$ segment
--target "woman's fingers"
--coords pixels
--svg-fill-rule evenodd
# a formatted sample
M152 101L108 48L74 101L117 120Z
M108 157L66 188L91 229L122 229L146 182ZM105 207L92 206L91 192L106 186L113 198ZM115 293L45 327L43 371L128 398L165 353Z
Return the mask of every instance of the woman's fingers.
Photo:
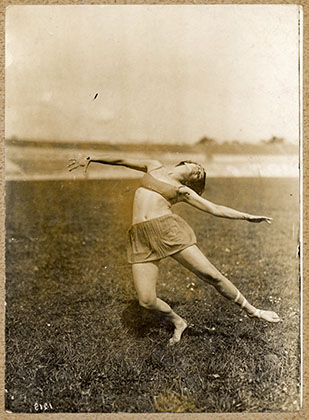
M84 169L83 172L84 170L84 175L86 175L88 167L89 167L91 161L89 159L86 164L85 166L84 164Z
M73 159L69 159L69 162L67 166L68 170L71 171L76 169L80 167L85 167L86 165L86 163L74 158Z
M77 160L75 159L69 159L69 163L68 163L67 167L74 166L76 164Z
M263 222L265 221L266 223L271 224L273 219L269 217L263 216L253 216L248 220L254 223L258 223Z
M266 223L271 224L273 219L269 217L263 216L263 217L261 221L265 221Z
M69 171L71 171L78 168L79 166L79 165L73 162L67 165Z

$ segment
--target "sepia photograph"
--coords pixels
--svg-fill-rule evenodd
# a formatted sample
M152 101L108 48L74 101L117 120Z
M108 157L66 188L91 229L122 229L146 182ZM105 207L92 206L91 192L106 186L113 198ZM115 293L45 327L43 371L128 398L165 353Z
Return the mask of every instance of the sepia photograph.
M71 5L11 6L6 9L5 24L5 409L7 413L227 413L298 412L302 406L302 261L301 253L302 141L302 7L295 5Z

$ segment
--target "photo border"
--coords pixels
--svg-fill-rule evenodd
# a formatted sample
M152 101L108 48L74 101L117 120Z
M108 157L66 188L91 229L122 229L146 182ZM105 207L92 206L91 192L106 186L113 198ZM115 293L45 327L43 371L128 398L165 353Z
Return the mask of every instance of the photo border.
M308 284L309 272L308 264L309 254L308 247L309 219L308 215L309 175L308 142L306 141L308 130L308 109L309 95L308 91L309 69L308 63L309 55L309 43L308 39L309 29L308 19L309 5L304 1L275 0L257 1L201 1L197 0L189 1L176 0L172 1L102 1L80 0L71 1L51 0L40 1L22 0L18 1L12 0L2 0L0 7L0 65L1 69L0 92L0 104L1 108L0 117L1 131L0 164L1 171L0 182L0 250L1 254L0 261L0 321L1 325L0 334L0 418L4 420L20 420L29 419L42 420L122 420L127 418L152 420L156 419L171 420L185 419L204 420L214 419L219 420L302 420L309 418L308 398L309 394L308 382L309 372L308 364L309 358L308 348L309 344L309 310L309 288ZM5 408L5 288L5 237L4 232L5 210L5 197L4 160L5 148L4 144L5 134L4 122L5 100L5 23L6 7L17 5L119 5L133 5L131 4L150 5L226 5L230 4L237 5L298 5L303 7L303 100L301 109L303 110L303 120L300 115L302 134L302 146L301 150L302 156L301 182L302 200L302 235L301 239L302 269L302 345L303 352L302 365L302 409L297 412L232 413L139 413L75 413L6 413Z

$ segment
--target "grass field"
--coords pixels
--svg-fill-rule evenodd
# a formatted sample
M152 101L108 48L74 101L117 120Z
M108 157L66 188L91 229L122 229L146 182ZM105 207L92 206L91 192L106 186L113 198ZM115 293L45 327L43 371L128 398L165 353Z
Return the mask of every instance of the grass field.
M8 182L6 200L7 209L6 332L6 409L13 412L230 412L295 411L300 406L300 312L297 245L298 241L298 187L296 179L235 178L212 178L206 191L207 199L254 214L265 214L274 218L272 226L216 218L182 204L175 206L175 211L186 219L195 230L200 247L214 264L233 281L251 303L261 308L275 310L283 320L277 325L249 318L234 304L224 299L210 286L205 285L170 258L162 262L158 294L190 323L179 345L168 347L168 340L172 333L172 328L161 319L140 308L133 289L130 266L126 263L126 231L130 225L131 209L135 180L120 180Z

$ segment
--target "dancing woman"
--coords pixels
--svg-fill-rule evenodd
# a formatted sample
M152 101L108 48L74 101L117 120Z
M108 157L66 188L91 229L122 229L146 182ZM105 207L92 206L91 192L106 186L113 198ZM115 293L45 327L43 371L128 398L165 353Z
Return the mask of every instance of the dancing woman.
M195 234L189 225L180 217L172 212L171 206L179 202L184 202L200 210L218 217L241 220L256 223L265 222L270 224L272 219L265 216L255 216L213 203L201 197L206 185L206 174L204 169L200 164L189 161L184 161L171 168L164 167L161 162L153 160L117 159L110 157L96 158L88 157L82 160L71 159L68 167L69 171L82 167L85 173L91 163L96 163L122 166L144 172L141 182L135 193L133 205L133 216L132 225L129 231L128 260L132 265L133 278L140 305L145 308L159 312L174 325L174 332L170 342L171 346L180 341L183 332L187 326L186 321L174 312L169 305L156 296L156 284L159 272L159 261L168 256L172 257L207 283L215 287L220 294L239 305L251 317L256 317L271 322L279 322L280 318L275 312L258 309L251 305L233 284L213 266L197 246Z

